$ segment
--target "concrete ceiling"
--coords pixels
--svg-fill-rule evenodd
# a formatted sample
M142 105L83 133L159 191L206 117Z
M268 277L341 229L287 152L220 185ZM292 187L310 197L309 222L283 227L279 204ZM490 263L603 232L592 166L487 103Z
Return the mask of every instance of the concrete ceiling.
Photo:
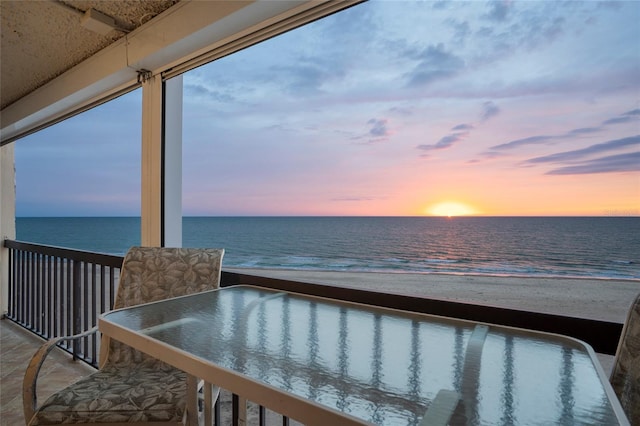
M0 147L89 109L140 86L140 77L142 72L167 79L256 43L356 4L365 0L193 0L0 0L0 26L2 41L0 48ZM87 14L110 22L103 35L86 27L101 30L94 20L87 20Z
M0 30L1 34L0 57L0 110L4 108L40 87L150 20L181 0L121 0L115 1L93 0L55 0L43 1L15 0L0 0ZM90 8L114 19L116 28L103 35L85 28L81 23L85 13Z

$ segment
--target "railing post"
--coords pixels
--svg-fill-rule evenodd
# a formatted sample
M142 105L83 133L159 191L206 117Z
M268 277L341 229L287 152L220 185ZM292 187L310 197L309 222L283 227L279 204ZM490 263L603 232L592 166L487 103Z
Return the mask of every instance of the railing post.
M73 334L75 335L81 333L81 309L82 311L81 304L81 267L82 263L81 261L73 260L73 305L72 309L73 325ZM78 358L78 354L80 351L80 346L81 342L78 338L73 341L73 357L74 361Z
M26 325L26 253L21 250L16 250L19 257L19 264L17 268L16 281L18 297L17 309L17 313L16 317L18 322L24 326Z
M16 298L15 275L15 271L14 269L16 264L14 250L12 249L6 249L8 256L7 279L8 301L7 309L6 313L9 317L14 318L16 314L15 310L17 297ZM5 311L1 311L0 314L5 315Z

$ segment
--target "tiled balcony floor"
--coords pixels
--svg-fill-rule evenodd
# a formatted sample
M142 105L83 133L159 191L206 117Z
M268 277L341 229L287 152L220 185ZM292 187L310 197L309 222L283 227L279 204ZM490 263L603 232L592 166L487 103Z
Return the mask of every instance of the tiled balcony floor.
M23 416L22 395L22 381L25 370L31 358L44 341L33 334L23 329L9 320L3 319L0 323L0 420L1 426L13 426L26 424ZM40 372L38 386L38 400L43 401L54 392L74 382L83 376L91 373L94 369L82 361L73 361L69 355L58 349L54 349L48 357Z

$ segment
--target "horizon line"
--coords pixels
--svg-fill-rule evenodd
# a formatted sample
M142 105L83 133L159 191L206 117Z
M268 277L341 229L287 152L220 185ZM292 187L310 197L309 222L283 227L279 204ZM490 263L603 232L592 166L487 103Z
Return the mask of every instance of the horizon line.
M640 218L640 213L632 213L607 214L595 215L591 215L587 214L583 215L569 214L565 215L559 214L505 215L483 215L479 214L459 215L368 215L299 215L293 214L289 215L285 214L243 214L231 215L227 214L221 215L183 215L182 218L326 218L420 218L444 218L448 219L463 218L569 218L596 218L633 217ZM16 219L31 218L139 218L142 216L130 215L62 215L40 216L22 215L24 216L15 216Z

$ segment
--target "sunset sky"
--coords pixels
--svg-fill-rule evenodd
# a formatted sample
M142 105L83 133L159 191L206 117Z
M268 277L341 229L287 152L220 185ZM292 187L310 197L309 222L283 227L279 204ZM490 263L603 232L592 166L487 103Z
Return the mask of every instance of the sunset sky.
M183 177L183 215L433 215L463 214L496 215L640 215L640 1L619 2L539 1L459 2L370 1L192 71L184 76ZM141 90L16 142L17 216L139 216Z

